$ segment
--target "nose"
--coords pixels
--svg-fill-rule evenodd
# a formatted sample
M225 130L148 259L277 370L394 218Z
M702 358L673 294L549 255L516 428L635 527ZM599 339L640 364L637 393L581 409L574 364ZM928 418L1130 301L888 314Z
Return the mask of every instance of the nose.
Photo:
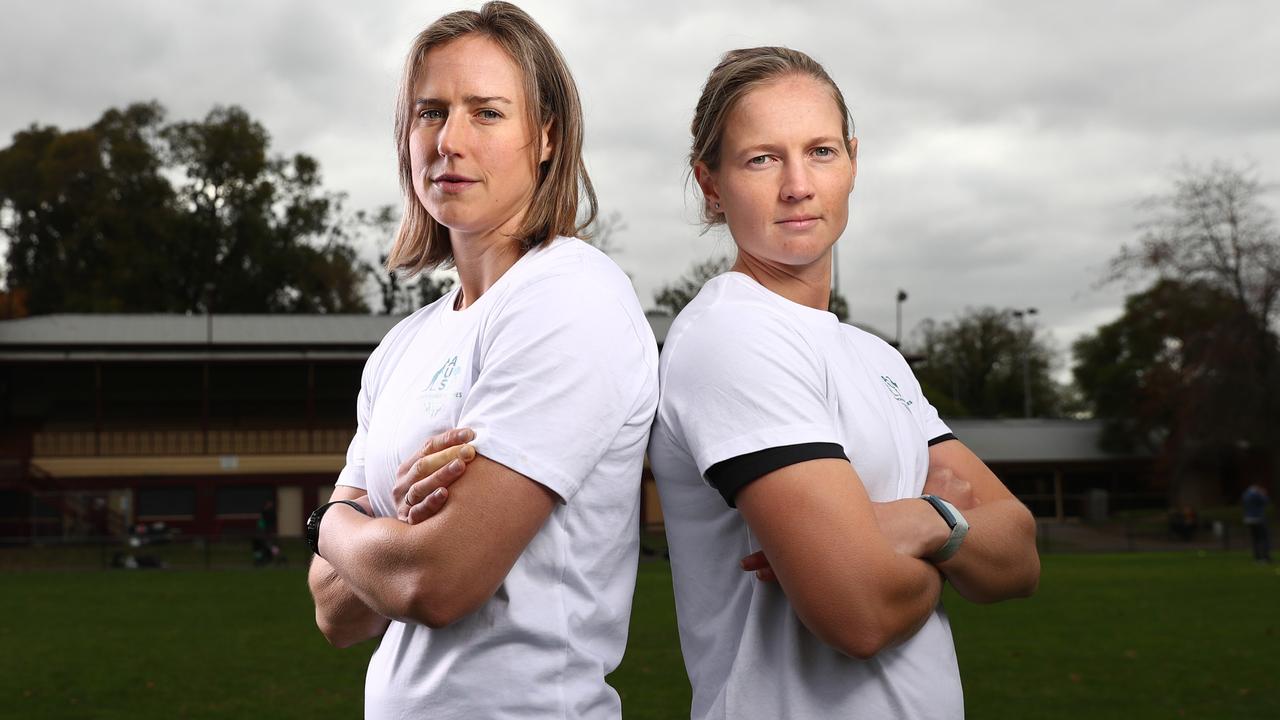
M464 117L460 114L450 113L440 128L437 138L437 153L443 158L461 155L466 139L467 125Z
M782 201L792 203L812 198L814 193L812 180L809 169L804 162L790 163L785 166L780 191L780 197Z

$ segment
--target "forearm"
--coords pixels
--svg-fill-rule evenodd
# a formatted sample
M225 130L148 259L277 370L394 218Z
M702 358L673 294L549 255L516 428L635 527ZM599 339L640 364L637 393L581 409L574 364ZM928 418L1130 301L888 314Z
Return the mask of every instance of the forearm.
M322 633L331 644L344 648L378 636L385 630L388 620L374 611L356 596L326 560L317 556L313 557L307 580L316 606L316 622Z
M412 619L413 609L418 601L418 590L425 584L426 558L414 552L416 543L406 541L411 525L387 518L370 518L348 508L336 506L325 515L321 529L320 551L334 573L355 599L382 617L400 620Z
M974 602L985 603L1030 596L1038 586L1040 565L1036 544L1036 528L1034 519L1024 505L1016 499L1008 498L988 502L963 511L970 528L957 554L948 560L938 564L938 568L962 597Z

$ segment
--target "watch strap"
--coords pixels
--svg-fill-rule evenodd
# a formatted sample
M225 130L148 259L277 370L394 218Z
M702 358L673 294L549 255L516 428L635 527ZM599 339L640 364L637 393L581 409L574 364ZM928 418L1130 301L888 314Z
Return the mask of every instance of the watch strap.
M921 499L929 502L950 527L951 532L946 543L927 558L935 563L944 561L954 556L959 549L969 529L967 521L957 508L943 498L932 495L922 495Z
M311 513L307 521L305 536L308 547L316 555L321 557L318 548L320 523L325 513L333 506L339 504L348 505L364 515L370 515L360 504L352 500L334 500L322 504Z

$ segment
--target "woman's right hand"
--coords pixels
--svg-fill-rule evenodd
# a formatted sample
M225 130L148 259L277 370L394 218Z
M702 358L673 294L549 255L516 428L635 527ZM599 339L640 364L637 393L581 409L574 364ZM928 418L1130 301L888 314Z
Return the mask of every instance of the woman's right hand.
M397 480L393 493L399 519L410 524L416 524L438 513L447 500L449 486L464 474L466 466L476 455L474 447L468 444L476 436L468 427L446 431L430 438L423 448L401 464L397 471Z

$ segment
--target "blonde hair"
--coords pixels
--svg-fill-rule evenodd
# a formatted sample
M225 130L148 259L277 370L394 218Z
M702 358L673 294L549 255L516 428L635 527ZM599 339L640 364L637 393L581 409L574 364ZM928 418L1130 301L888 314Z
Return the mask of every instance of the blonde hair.
M411 274L453 262L449 230L429 215L416 196L408 143L414 109L414 94L428 51L470 34L481 34L503 48L523 74L528 126L536 133L548 126L553 155L539 166L533 197L516 233L522 253L558 235L582 237L597 215L597 200L582 157L583 135L582 111L576 85L564 59L543 29L524 11L508 2L492 1L477 11L457 11L441 17L417 35L407 55L397 96L395 126L400 183L405 202L404 213L385 267L390 271L405 269ZM587 201L586 218L578 222L579 199ZM540 142L530 143L534 163L539 159Z
M696 107L691 127L693 141L689 159L690 170L701 163L711 170L718 169L723 136L729 115L744 96L761 86L790 75L808 76L828 86L842 119L842 134L848 151L848 141L853 135L853 122L843 95L821 64L802 52L788 48L771 46L731 50L724 54L707 79ZM712 225L725 222L723 214L704 203L703 219L706 224Z

